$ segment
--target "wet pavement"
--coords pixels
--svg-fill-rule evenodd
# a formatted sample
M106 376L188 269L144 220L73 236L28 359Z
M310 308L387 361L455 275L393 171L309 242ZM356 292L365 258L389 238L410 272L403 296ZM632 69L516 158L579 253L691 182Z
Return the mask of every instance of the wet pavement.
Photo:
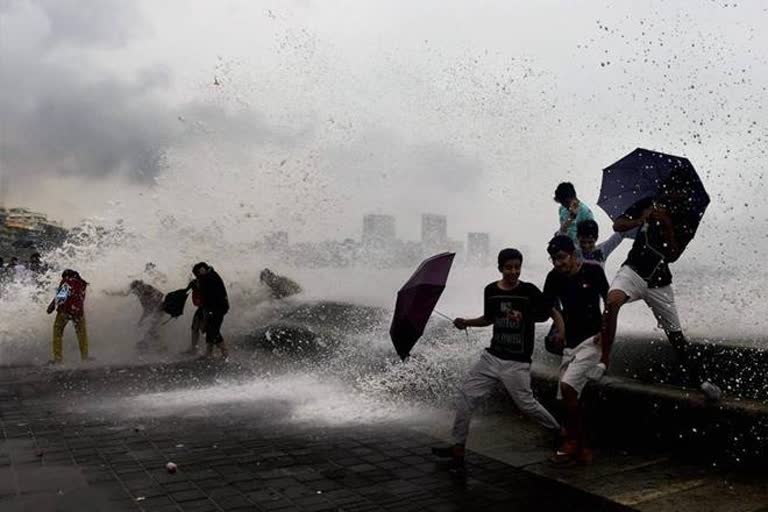
M298 374L264 373L263 364L180 362L124 367L89 366L58 369L35 367L0 368L0 510L169 510L350 510L603 510L768 512L768 480L764 467L724 467L705 442L695 445L703 457L691 460L689 449L677 452L662 443L639 443L639 438L623 435L624 443L596 446L596 460L591 466L562 468L550 466L551 441L533 424L519 416L509 403L498 403L475 417L470 434L467 479L456 478L430 454L430 447L447 441L453 413L443 409L420 414L396 402L397 415L390 412L392 404L361 401L357 397ZM729 411L709 405L701 411L715 419ZM646 394L628 389L624 400L648 401ZM179 466L173 475L165 469L169 461ZM327 393L339 394L326 402ZM361 414L361 409L381 409Z
M337 511L400 510L558 510L620 511L630 509L569 485L475 453L468 456L468 477L456 478L430 456L430 447L439 441L427 433L400 422L326 425L285 421L289 406L276 400L242 401L238 399L168 416L148 415L144 418L139 410L129 417L100 413L105 409L82 407L90 401L118 401L130 393L109 394L109 390L125 389L129 380L137 378L134 370L50 372L34 369L0 369L0 426L3 435L0 450L0 510L75 510L79 511L164 510L172 511L274 510ZM179 468L173 475L165 469L169 461ZM94 390L104 388L101 398Z

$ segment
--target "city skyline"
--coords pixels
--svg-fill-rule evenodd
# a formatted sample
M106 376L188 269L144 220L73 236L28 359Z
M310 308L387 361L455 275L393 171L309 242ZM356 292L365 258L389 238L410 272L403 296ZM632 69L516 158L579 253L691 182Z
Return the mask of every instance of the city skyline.
M268 233L263 237L261 247L267 252L281 255L289 260L296 259L313 262L318 266L345 266L357 261L367 261L379 266L412 266L428 256L442 252L455 252L458 260L471 265L484 266L489 264L491 249L491 238L488 232L467 232L460 241L448 237L448 217L442 214L426 213L421 214L421 240L405 240L398 237L395 214L369 213L363 215L361 232L357 238L348 237L341 240L325 240L313 242L303 241L291 242L290 233L285 230L279 230Z

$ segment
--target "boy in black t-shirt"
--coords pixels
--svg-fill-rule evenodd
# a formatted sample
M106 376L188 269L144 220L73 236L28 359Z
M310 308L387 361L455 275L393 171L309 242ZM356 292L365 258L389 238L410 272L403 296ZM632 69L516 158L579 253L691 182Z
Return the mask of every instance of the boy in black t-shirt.
M614 230L621 233L638 228L636 237L630 253L611 284L608 296L601 339L603 347L602 362L608 367L611 348L615 337L619 311L624 304L643 299L651 309L689 374L691 384L699 386L709 399L719 400L721 393L719 387L702 378L700 363L690 349L690 345L683 334L678 316L671 283L672 277L668 264L676 261L693 237L699 219L686 208L685 200L676 189L675 175L665 186L666 191L654 198L650 197L639 200L614 222Z
M602 320L600 300L605 302L608 291L608 283L603 270L599 264L586 262L577 257L575 245L569 237L560 235L553 238L547 248L554 267L547 276L544 287L544 294L547 300L561 305L566 334L560 370L560 379L558 395L564 402L566 413L565 429L566 439L551 460L556 463L579 462L588 464L591 460L591 452L587 447L580 396L589 379L598 379L605 368L600 361L602 353L599 342Z
M534 340L535 323L552 317L558 327L558 336L562 338L565 334L561 315L545 299L543 295L535 285L519 280L523 258L521 253L515 249L504 249L498 255L498 266L503 278L490 284L484 289L484 311L482 316L473 319L455 318L454 326L461 330L471 327L484 327L493 325L493 334L490 345L472 369L464 382L457 398L457 410L452 433L455 443L452 447L433 449L434 455L452 457L454 470L463 470L464 449L473 410L479 401L499 382L503 384L520 410L554 433L560 434L560 426L552 415L534 398L530 382L530 369Z

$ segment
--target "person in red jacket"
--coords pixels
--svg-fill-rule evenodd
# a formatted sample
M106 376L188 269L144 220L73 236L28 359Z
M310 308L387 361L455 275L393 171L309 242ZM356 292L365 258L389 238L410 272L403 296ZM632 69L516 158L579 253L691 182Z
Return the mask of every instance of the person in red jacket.
M53 338L52 345L53 357L52 364L59 364L63 362L62 348L63 340L63 331L69 321L73 321L78 341L82 361L90 359L88 355L88 341L84 305L88 283L82 279L78 272L71 269L63 270L62 277L56 295L47 308L47 313L51 314L54 310L57 312L53 327Z

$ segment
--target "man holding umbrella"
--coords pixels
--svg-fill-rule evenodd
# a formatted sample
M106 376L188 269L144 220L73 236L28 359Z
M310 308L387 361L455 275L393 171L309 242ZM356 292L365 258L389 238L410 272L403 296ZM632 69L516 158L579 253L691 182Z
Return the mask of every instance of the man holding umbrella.
M562 341L566 335L562 317L536 286L519 279L523 257L519 250L507 248L498 254L498 268L502 275L501 279L491 283L484 289L484 311L482 316L472 319L458 318L454 320L455 327L462 330L468 327L480 327L493 326L493 334L490 345L472 369L463 384L457 398L457 410L452 433L455 444L449 447L433 448L433 455L452 458L452 470L462 472L464 467L464 447L468 434L472 413L478 402L499 383L503 384L520 411L555 434L560 435L560 426L553 416L536 400L531 389L530 376L531 356L533 351L535 322L552 318L557 326L557 337Z
M700 361L695 361L689 344L682 331L671 284L672 280L669 264L676 261L693 237L704 209L710 201L687 159L678 159L679 165L665 176L656 195L639 199L614 220L614 231L623 232L638 229L631 251L612 283L608 294L601 339L602 349L602 363L608 367L610 352L616 333L618 314L623 305L641 299L648 305L673 346L687 371L692 384L701 388L708 398L718 400L722 393L716 385L702 379ZM697 201L696 192L700 186L703 200ZM647 152L653 156L662 154Z

